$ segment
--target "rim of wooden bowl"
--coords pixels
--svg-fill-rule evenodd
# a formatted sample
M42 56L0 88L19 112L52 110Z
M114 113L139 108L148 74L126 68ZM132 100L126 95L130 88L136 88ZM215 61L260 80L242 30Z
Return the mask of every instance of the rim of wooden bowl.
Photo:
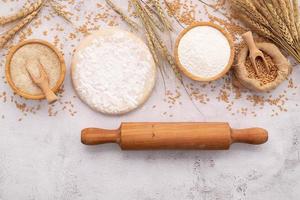
M230 69L232 65L234 60L235 52L233 40L231 34L228 32L223 28L222 27L211 22L194 22L189 26L182 31L178 36L175 43L174 53L175 61L180 70L188 77L193 80L206 82L213 81L219 79L225 75ZM199 26L209 26L214 28L220 31L226 38L229 43L231 51L230 52L230 57L227 65L223 70L223 71L215 76L207 78L197 76L188 71L181 63L179 59L178 52L178 47L181 40L184 35L192 29Z
M55 46L46 41L37 39L30 39L32 40L27 40L20 43L12 47L9 52L6 58L6 62L5 71L6 79L8 83L15 93L27 99L38 100L45 99L45 95L44 94L38 95L33 95L25 92L16 87L16 86L12 80L10 72L10 66L12 57L13 57L17 50L26 45L31 44L41 44L46 46L55 52L56 56L57 55L60 62L60 69L61 69L60 73L60 77L56 83L56 84L52 89L53 92L57 92L61 86L64 81L66 72L66 67L63 55L62 54Z

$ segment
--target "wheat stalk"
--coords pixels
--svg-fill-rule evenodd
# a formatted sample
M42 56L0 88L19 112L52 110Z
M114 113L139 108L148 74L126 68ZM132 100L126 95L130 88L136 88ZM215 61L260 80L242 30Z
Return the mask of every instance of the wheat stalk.
M156 9L149 5L149 3L147 3L143 0L139 0L143 3L145 9L148 10L152 15L152 13L156 16L154 17L158 19L160 23L163 23L160 18L159 14Z
M118 14L119 14L122 19L130 26L137 31L139 28L138 29L138 24L132 20L117 6L110 0L106 0L106 3Z
M154 26L156 26L152 22L149 15L147 15L147 11L145 11L145 8L143 8L140 2L136 0L133 0L133 4L135 7L136 11L140 18L145 28L146 33L149 37L151 41L151 42L155 48L159 48L159 46L157 40L157 36L153 27Z
M273 40L272 35L271 31L270 31L266 28L252 19L242 14L239 14L239 16L246 24L252 28L260 35L267 38L268 39Z
M72 19L70 19L73 14L70 12L64 10L64 7L55 1L53 0L51 0L49 1L50 5L56 14L60 16L65 19L65 20L71 24L73 24L71 20Z
M299 13L298 0L293 0L293 9L294 13L293 11L295 23L298 33L299 37L300 35L300 26Z
M43 1L41 0L37 0L36 2L29 5L27 5L23 8L21 9L15 14L5 17L0 17L0 25L5 25L5 24L13 22L17 20L25 17L30 14L34 11L38 9L43 3Z
M296 41L298 41L298 33L295 22L294 17L294 11L292 8L290 0L278 0L279 4L277 6L277 4L273 6L276 8L276 11L280 12L280 10L283 14L283 18L282 16L281 18L285 19L285 24L286 22L287 26L290 30L290 32L292 36L295 40Z
M255 5L257 9L266 20L268 21L269 25L270 26L274 29L278 29L279 28L277 24L273 19L273 17L264 3L263 5L262 2L254 2ZM258 21L256 21L260 23L262 22Z
M231 1L235 4L235 8L239 14L240 11L242 11L248 16L252 18L254 18L254 20L259 21L265 26L269 26L269 23L267 19L260 13L258 11L251 3L247 0L244 2L243 2L239 0L233 0Z
M158 1L154 2L154 6L153 10L142 0L130 0L131 4L134 7L136 15L140 20L142 22L146 37L149 48L152 54L153 58L155 62L158 66L162 76L164 85L165 85L163 69L159 62L164 63L162 62L166 60L170 65L174 73L184 88L186 92L198 111L202 113L194 103L193 100L184 84L181 74L178 69L171 54L169 53L168 49L163 41L162 41L158 32L156 32L160 30L162 33L162 29L156 27L160 21L166 30L171 31L172 29L171 23L167 19ZM159 21L156 21L154 16L153 16L151 10L158 17ZM143 7L142 3L145 5Z
M294 0L292 1L293 7L293 12L294 10L293 14L294 12L294 17L296 21L299 21L299 13L298 0Z
M140 17L145 28L146 34L147 35L148 35L154 48L154 51L161 50L161 46L159 45L157 37L157 33L155 32L154 25L149 17L149 16L145 10L139 2L140 1L135 1L135 5L134 3L137 12Z
M273 17L274 25L276 22L278 29L279 27L279 30L284 38L285 38L289 45L293 45L293 38L286 23L284 23L284 22L277 14L275 10L275 9L271 3L268 3L266 4L268 9L269 9L269 11Z
M151 0L151 2L152 2L154 6L157 11L158 15L165 26L166 27L171 31L172 30L172 26L170 22L166 16L160 4L159 0Z
M299 42L300 32L298 1L296 0L229 0L234 10L239 10L241 13L237 16L256 32L262 36L268 38L295 58L300 63L300 40Z
M290 14L289 15L290 11L290 4L285 0L278 0L279 5L273 5L275 4L268 3L266 4L270 4L274 9L275 11L276 9L276 13L280 12L282 13L280 17L281 19L281 16L288 27L292 26L291 25Z
M151 13L150 7L146 4L145 5L144 9L146 16L147 14L147 18L148 18L150 23L156 27L161 31L163 32L165 29L163 25L162 25L160 21L157 20L155 16Z
M150 35L149 36L148 32L144 33L146 34L147 42L149 48L154 60L156 64L159 62L158 57L156 53L155 48Z
M159 60L158 59L158 55L155 49L155 44L153 40L153 32L149 31L149 23L147 19L146 20L146 16L142 9L143 9L140 3L136 0L132 0L132 4L134 5L135 9L135 10L140 18L146 30L145 33L147 40L148 45L153 57L156 64L158 64Z
M294 14L293 10L294 11L291 4L293 4L289 1L291 0L284 0L284 4L286 7L286 9L287 13L286 13L289 18L291 24L291 26L294 20ZM279 7L280 9L280 5L275 5L278 6L278 10L280 10ZM279 0L277 1L281 1L283 0Z
M5 34L0 37L0 48L3 48L6 43L15 36L15 34L28 24L36 17L39 12L41 7L34 11L30 14L24 18L15 26L11 29L4 33Z
M281 33L276 32L276 35L280 37L283 33L284 34L288 35L288 39L291 44L291 37L290 33L288 29L282 20L277 14L276 11L272 5L273 4L267 3L265 3L264 0L262 0L260 1L254 2L254 6L255 5L257 9L261 14L268 22L267 28L272 31L279 30L280 32ZM257 21L255 22L262 23L262 22L258 20L254 20ZM266 24L264 23L263 23L264 25Z
M145 33L147 40L148 45L150 50L157 65L160 66L160 70L162 73L161 65L158 63L160 62L159 58L161 58L167 61L170 65L177 78L182 82L182 78L180 73L176 65L175 64L174 59L170 53L169 52L167 47L160 37L159 32L158 34L156 27L158 26L154 23L159 23L159 21L154 22L153 17L154 19L154 16L148 13L151 13L151 11L147 5L143 2L145 6L142 5L141 1L137 0L131 0L132 3L138 16L143 24L144 30L145 28ZM161 20L161 24L162 22L165 28L169 30L170 27L165 24ZM161 29L157 29L161 31L163 30ZM158 9L156 11L159 13Z

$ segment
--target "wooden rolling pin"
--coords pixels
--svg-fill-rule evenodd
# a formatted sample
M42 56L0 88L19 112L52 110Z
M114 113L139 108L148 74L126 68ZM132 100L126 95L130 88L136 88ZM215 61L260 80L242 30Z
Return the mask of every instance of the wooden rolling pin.
M108 143L116 143L120 145L121 149L126 150L139 150L162 149L192 149L215 150L223 150L228 149L232 143L241 143L256 144L254 145L265 143L268 139L268 134L266 130L260 128L240 129L231 129L228 123L160 123L143 122L139 123L122 123L119 129L115 130L107 130L95 128L89 128L82 130L81 137L82 143L88 145L94 145Z

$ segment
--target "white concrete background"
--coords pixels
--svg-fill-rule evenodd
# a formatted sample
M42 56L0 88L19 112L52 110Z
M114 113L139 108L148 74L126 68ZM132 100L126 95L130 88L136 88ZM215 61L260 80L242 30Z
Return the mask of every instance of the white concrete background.
M264 200L268 199L279 200L298 200L300 195L300 166L299 151L300 125L299 114L300 108L294 106L299 100L300 95L298 89L292 91L297 94L290 97L288 103L288 112L275 117L270 116L272 106L264 106L263 110L253 107L241 99L236 104L245 106L258 112L258 117L238 115L233 116L226 110L226 106L215 99L216 92L205 91L212 100L206 104L197 104L202 114L198 112L183 92L182 105L176 105L170 110L164 100L164 92L161 79L159 80L149 101L141 108L127 115L116 117L109 117L92 111L77 99L72 100L78 113L75 117L71 117L67 112L61 112L55 117L49 117L47 111L48 107L45 102L26 101L18 98L18 101L31 105L42 104L41 110L36 115L30 114L21 121L17 121L23 115L11 102L4 103L0 99L0 200L41 200L48 199L75 200L79 199L92 200L96 199L149 200L167 200L171 199L204 200ZM122 121L229 121L234 128L257 126L264 127L269 130L270 136L268 143L260 146L240 145L233 145L230 151L156 151L122 152L115 144L90 147L80 144L80 132L82 128L93 126L107 128L117 128ZM74 94L69 75L70 55L73 49L71 44L77 45L77 41L68 41L67 35L75 30L58 17L48 21L43 21L42 28L36 29L30 38L38 38L52 40L54 34L59 34L64 44L65 59L68 65L68 73L65 82L65 91L63 100L70 100ZM0 15L13 12L23 5L24 1L6 3L2 0L0 4ZM67 29L62 33L51 32L47 37L41 34L43 30L54 26L58 22ZM92 0L82 3L78 1L83 10L91 10L96 9ZM300 83L300 69L296 66L292 76L296 85ZM0 74L4 76L5 49L0 50L1 58ZM3 78L0 82L0 90L13 94ZM271 93L275 95L287 89L287 82ZM167 87L172 90L175 81L171 77L167 81ZM173 113L173 118L163 115L164 110ZM42 16L47 14L49 8L45 8L42 12ZM223 81L217 81L216 86L221 87ZM18 37L13 40L14 45L18 41ZM127 1L123 1L125 9ZM200 17L205 20L205 15ZM122 29L127 27L122 24ZM154 110L153 105L157 106ZM1 119L2 114L5 118Z

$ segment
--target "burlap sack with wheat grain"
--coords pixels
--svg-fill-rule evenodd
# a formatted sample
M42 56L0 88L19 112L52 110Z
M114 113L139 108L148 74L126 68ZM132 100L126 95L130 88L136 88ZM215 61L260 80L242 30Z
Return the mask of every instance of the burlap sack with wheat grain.
M292 70L291 64L289 62L286 58L274 44L270 43L257 43L257 47L263 52L271 57L273 62L277 66L278 70L278 74L276 78L271 82L266 84L261 84L259 80L253 78L249 78L249 74L246 68L245 63L247 58L249 54L249 50L248 47L244 47L240 52L237 59L237 63L234 67L234 73L236 79L238 79L234 81L234 85L239 86L243 86L251 90L253 90L259 92L264 92L269 91L274 89L288 77Z

